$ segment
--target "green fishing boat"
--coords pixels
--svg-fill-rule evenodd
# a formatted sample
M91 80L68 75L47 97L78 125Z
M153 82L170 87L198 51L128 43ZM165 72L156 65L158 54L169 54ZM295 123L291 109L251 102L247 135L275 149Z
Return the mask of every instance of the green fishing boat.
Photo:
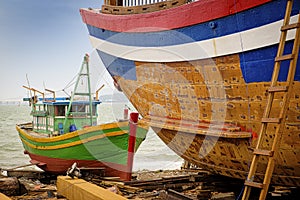
M105 176L110 176L119 177L124 180L130 180L132 171L133 155L147 135L148 127L142 120L138 120L138 113L130 113L130 119L123 119L120 121L98 125L97 120L98 114L97 107L100 103L97 90L95 99L92 95L90 88L90 84L88 60L88 55L86 55L76 82L75 89L70 97L55 97L55 92L48 90L46 91L54 93L52 98L45 98L44 93L32 88L23 86L33 92L33 97L23 99L29 102L32 108L31 113L33 119L31 123L18 124L16 127L26 153L30 156L31 162L47 172L54 174L64 174L75 162L79 168L88 168L95 167L104 168ZM83 92L78 90L78 85L83 79L88 81L88 92ZM38 92L42 97L37 97Z

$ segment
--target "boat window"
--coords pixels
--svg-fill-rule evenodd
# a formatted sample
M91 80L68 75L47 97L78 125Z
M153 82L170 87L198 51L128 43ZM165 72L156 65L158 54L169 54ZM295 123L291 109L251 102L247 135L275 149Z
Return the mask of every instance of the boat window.
M54 115L54 106L50 105L48 105L48 109L49 115L53 115L52 116Z
M48 120L48 131L52 131L50 132L54 131L54 121L52 117L49 117ZM51 107L53 107L52 105Z
M44 106L46 105L38 105L36 108L37 111L44 111Z
M95 116L96 115L96 111L97 107L98 106L94 105L92 107L92 115Z
M63 105L57 105L59 106L55 106L55 116L65 116L65 106Z
M33 119L33 129L37 129L38 128L37 123L38 123L37 119L38 118L34 116Z
M92 105L92 115L95 116L96 114L96 110L97 106L96 108L97 105ZM90 112L89 109L89 105L86 105L86 111L84 112L89 113Z
M85 109L86 105L82 104L84 105L72 105L71 111L74 112L84 112L85 114Z

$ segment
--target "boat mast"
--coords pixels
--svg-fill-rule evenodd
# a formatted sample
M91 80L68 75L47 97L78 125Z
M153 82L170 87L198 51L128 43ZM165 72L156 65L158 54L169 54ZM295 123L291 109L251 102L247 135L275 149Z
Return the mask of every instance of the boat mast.
M88 96L89 100L89 109L90 125L92 126L93 119L92 108L92 103L91 86L90 82L89 63L89 55L87 54L85 54L83 62L79 73L77 79L73 92L72 91L70 102L68 106L68 109L65 116L64 124L64 128L65 126L69 117L71 113L72 104L75 96ZM88 91L87 93L83 92L77 92L79 83L82 77L85 77L87 80L88 87Z

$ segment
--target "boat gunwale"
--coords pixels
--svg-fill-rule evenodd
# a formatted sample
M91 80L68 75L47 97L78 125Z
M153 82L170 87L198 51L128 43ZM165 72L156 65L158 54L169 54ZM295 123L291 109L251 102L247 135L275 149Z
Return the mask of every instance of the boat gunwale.
M48 137L34 137L29 131L25 131L24 127L23 129L22 126L23 125L28 125L32 123L27 123L15 125L18 132L28 139L29 139L36 142L43 142L47 143L52 142L56 142L64 140L73 138L81 135L86 134L90 132L94 132L100 130L106 130L116 128L118 128L123 129L120 127L128 126L128 122L126 121L124 122L118 122L106 124L96 125L98 126L87 127L81 130L79 130L72 132L66 133L62 135L51 137L50 138L47 133L47 136ZM40 135L46 135L41 133Z
M75 141L67 143L55 145L49 146L36 145L32 144L21 137L20 138L22 141L22 143L26 144L28 147L39 150L54 150L66 148L75 146L87 143L93 141L105 138L106 137L120 136L121 135L128 134L128 131L118 131L116 132L104 133L104 134L93 136L88 138ZM19 132L19 133L23 135L28 139L25 135L25 131L21 129ZM44 137L43 139L45 139Z
M210 21L231 15L271 2L271 0L257 0L247 1L242 4L236 5L234 0L228 1L211 0L207 1L197 1L171 8L158 11L138 14L118 15L100 13L98 9L81 8L80 11L81 16L84 23L100 28L117 32L156 32L158 27L160 31L180 28ZM182 19L183 15L187 18ZM191 15L194 17L187 17ZM189 12L189 15L185 14Z

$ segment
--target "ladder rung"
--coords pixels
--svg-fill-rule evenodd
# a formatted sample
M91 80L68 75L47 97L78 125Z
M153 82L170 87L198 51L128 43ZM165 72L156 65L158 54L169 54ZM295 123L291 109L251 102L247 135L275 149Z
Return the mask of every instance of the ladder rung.
M264 188L264 184L262 183L255 182L246 180L244 184L246 186L254 187L259 188Z
M300 23L294 23L292 24L286 25L281 27L281 31L291 30L292 29L299 28L300 27Z
M274 151L268 150L258 149L254 149L253 154L259 155L263 155L273 157L274 153Z
M275 62L283 61L286 60L290 60L294 58L294 55L292 54L286 54L288 55L279 56L275 58Z
M288 87L289 86L274 86L269 88L268 87L268 92L283 92L287 91Z
M261 122L266 123L280 123L281 119L282 118L262 118Z
M78 95L87 96L91 95L88 93L74 93L74 95Z

